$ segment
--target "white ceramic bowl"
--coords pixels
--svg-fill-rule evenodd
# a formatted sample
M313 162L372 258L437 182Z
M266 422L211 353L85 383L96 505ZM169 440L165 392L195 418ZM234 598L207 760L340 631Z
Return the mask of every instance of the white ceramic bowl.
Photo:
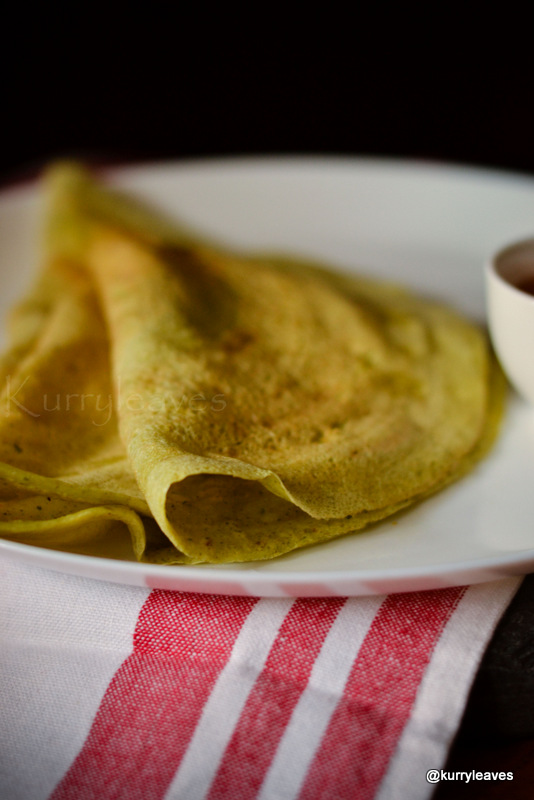
M527 291L526 282L530 283L530 292L534 284L534 239L529 239L509 246L499 251L489 262L486 267L486 285L488 320L491 338L499 360L511 383L522 397L534 404L534 294Z

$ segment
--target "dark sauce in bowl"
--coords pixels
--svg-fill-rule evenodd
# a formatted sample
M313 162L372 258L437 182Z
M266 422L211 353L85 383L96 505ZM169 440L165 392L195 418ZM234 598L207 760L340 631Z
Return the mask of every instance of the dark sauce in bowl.
M534 296L534 274L529 276L528 276L521 279L515 284L517 288L526 293L530 295Z

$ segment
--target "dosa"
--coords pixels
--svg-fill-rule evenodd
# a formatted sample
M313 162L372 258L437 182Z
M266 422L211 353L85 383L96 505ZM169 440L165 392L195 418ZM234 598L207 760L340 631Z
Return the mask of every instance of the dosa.
M15 309L10 322L10 348L1 361L3 397L0 402L0 536L72 552L103 554L131 550L138 560L167 564L243 562L270 558L362 529L419 501L463 475L485 453L495 436L502 409L504 382L482 330L447 307L372 278L338 274L323 266L287 258L239 253L201 238L98 183L77 164L58 164L46 176L48 211L42 268L30 295Z

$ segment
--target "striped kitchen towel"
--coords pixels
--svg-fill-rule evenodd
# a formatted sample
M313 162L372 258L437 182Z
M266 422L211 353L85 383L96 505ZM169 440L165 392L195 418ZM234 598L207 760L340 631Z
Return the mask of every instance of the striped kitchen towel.
M2 556L0 591L0 796L5 800L173 800L330 799L343 800L422 800L431 796L434 786L425 780L428 769L441 769L462 714L476 669L493 629L520 583L514 578L473 586L377 597L300 599L233 597L142 589L51 572Z

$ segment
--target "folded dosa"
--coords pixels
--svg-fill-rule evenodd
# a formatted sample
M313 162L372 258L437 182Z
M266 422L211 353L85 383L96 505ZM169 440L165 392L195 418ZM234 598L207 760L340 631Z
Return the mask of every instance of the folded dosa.
M369 278L340 275L321 266L291 259L238 253L205 240L98 184L78 165L60 164L46 178L49 208L42 269L33 289L11 316L11 345L1 362L3 396L0 411L0 536L75 552L108 553L129 546L137 559L159 563L219 563L265 559L361 529L420 500L464 474L487 449L496 433L505 385L482 331L447 307Z

